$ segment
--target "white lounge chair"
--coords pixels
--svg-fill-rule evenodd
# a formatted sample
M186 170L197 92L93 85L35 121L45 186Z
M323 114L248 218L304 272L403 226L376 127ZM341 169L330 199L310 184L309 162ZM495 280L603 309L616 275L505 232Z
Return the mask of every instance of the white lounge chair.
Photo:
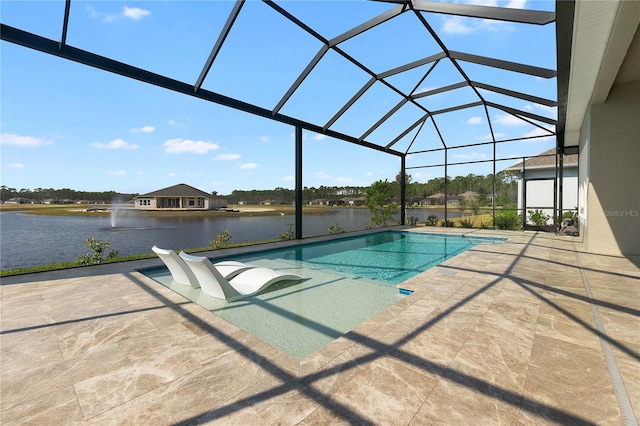
M217 298L231 301L255 294L265 289L276 282L288 280L299 280L303 277L295 274L283 274L268 268L260 267L251 268L242 272L229 280L225 279L207 257L193 256L180 251L180 256L196 277L203 292L208 295Z
M155 246L152 249L164 263L171 273L173 280L181 284L190 285L194 288L200 288L198 281L191 270L177 254L172 250L163 249ZM229 279L244 271L255 267L256 266L235 261L224 261L215 263L215 266L222 276Z

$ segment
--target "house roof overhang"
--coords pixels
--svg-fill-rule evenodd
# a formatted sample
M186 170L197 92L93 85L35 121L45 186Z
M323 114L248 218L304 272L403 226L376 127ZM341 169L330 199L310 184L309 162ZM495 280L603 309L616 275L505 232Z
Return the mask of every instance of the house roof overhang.
M577 152L580 136L580 132L591 105L605 102L614 83L640 79L640 42L638 32L638 27L640 20L640 1L557 1L559 85L559 133L565 153Z

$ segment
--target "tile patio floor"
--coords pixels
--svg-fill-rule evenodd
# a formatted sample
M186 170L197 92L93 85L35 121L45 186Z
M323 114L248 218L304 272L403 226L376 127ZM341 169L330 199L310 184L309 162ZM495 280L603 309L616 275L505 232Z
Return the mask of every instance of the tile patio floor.
M585 254L578 239L531 232L502 232L482 230L472 234L509 237L507 244L478 246L404 283L416 292L300 363L134 270L161 263L155 259L37 274L2 279L0 325L0 423L4 425L31 424L53 425L74 424L192 424L289 425L342 424L425 425L634 424L640 413L640 259Z

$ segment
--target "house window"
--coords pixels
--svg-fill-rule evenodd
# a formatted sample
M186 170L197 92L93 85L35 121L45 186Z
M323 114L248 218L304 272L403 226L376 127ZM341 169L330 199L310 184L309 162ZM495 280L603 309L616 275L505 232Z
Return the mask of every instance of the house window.
M190 198L189 201L189 206L195 206L195 200L192 198Z

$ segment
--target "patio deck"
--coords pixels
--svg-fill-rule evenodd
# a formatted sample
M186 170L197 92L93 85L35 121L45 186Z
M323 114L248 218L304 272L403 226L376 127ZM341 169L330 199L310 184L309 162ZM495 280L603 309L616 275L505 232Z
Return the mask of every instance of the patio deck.
M456 424L613 424L632 424L640 414L640 259L585 254L578 239L531 232L450 229L446 232L509 237L507 244L480 245L404 283L416 292L300 363L189 301L138 272L134 269L161 263L157 259L3 278L1 290L1 424L231 424L323 424L342 423L395 425Z

